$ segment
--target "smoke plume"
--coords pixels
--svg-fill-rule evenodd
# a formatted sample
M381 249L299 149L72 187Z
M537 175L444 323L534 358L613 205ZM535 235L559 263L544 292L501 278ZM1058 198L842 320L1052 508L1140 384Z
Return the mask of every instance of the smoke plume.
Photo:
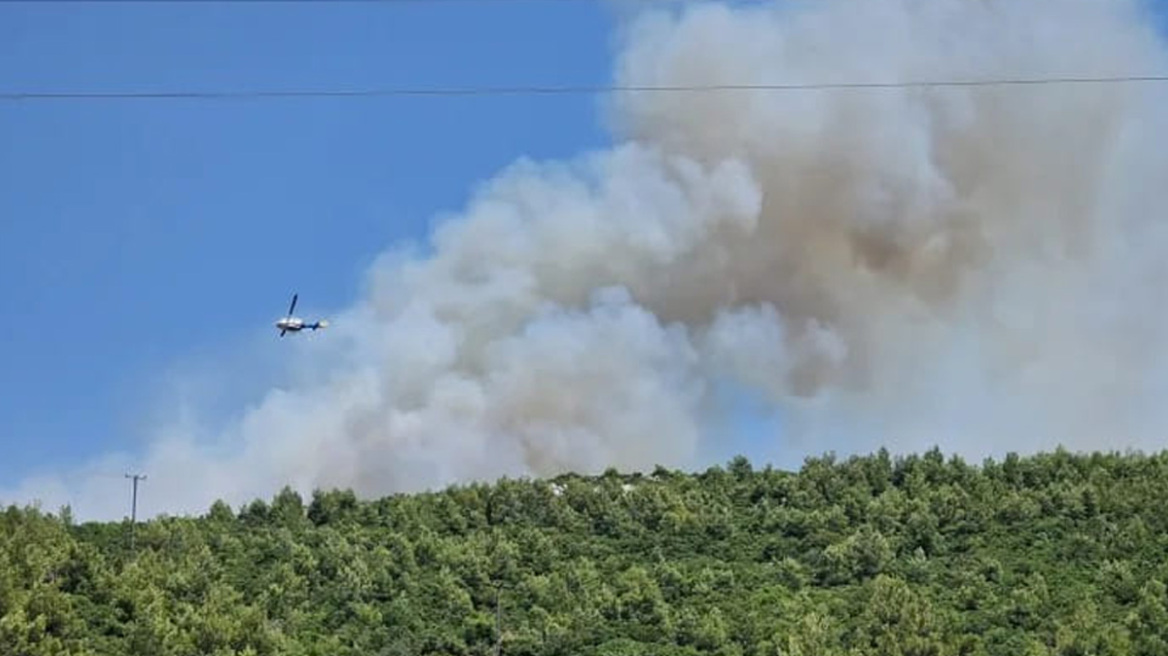
M226 430L209 437L187 427L162 435L139 460L159 512L203 512L216 497L238 504L290 484L300 490L343 485L370 496L511 475L690 465L703 445L726 436L703 429L722 413L713 391L725 380L757 390L784 419L778 444L795 451L943 448L972 456L1064 446L1074 449L1162 448L1168 415L1156 402L1168 391L1163 286L1168 240L1160 197L1168 180L1165 97L1153 84L1035 84L1023 85L615 94L606 106L616 145L565 162L519 161L480 188L460 216L438 227L424 256L392 250L371 270L365 300L333 319L328 337L301 346L312 367L295 386L274 390ZM622 23L613 81L623 85L805 84L1106 76L1164 73L1166 50L1134 1L1094 0L821 0L800 5L652 5ZM73 504L79 514L121 516L124 489L80 474L65 481L31 480L8 496Z

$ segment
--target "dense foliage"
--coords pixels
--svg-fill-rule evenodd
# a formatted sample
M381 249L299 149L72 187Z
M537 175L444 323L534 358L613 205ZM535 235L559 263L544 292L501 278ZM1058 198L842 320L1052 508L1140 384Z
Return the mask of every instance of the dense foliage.
M137 525L132 548L127 524L74 524L67 509L56 515L11 506L0 517L0 654L287 655L489 654L500 637L503 654L817 656L847 654L930 655L934 654L1168 656L1168 455L1048 453L973 466L935 451L894 460L885 453L842 461L829 457L808 460L800 471L756 470L743 458L696 475L658 469L649 475L564 476L553 481L510 480L361 502L349 491L317 492L307 501L289 489L236 511L218 502L201 518L160 518Z

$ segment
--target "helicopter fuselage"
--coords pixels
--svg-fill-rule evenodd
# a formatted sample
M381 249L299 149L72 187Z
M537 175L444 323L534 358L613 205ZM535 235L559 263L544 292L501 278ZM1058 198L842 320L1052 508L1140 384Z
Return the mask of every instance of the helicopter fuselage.
M305 325L302 319L295 317L285 317L275 322L275 327L285 331L297 332L304 329Z
M297 333L303 330L316 330L327 327L329 325L328 321L323 319L310 323L306 323L302 319L295 317L285 317L275 322L275 327L279 329L281 337L288 332Z

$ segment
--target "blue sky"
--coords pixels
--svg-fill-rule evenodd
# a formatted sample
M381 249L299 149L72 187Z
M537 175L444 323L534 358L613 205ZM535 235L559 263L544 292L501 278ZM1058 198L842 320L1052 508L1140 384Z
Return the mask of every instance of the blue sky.
M197 371L199 360L239 353L270 332L293 290L300 293L303 314L345 307L360 294L363 273L374 257L401 239L423 239L433 218L460 209L473 187L519 157L564 158L608 142L594 97L577 96L259 100L65 100L0 103L0 307L6 324L0 344L0 487L12 486L34 471L60 471L112 450L131 449L142 440L176 371ZM51 3L0 3L0 91L226 90L538 84L604 84L610 72L610 17L599 1L459 2L434 3ZM748 452L746 438L729 445Z
M422 239L436 214L458 210L474 186L520 156L564 157L607 140L593 96L394 99L41 101L0 104L0 297L6 324L0 344L0 440L0 485L15 484L28 472L63 468L143 440L144 418L175 364L229 351L283 314L292 291L299 291L304 314L345 306L359 295L364 269L378 253L402 238ZM0 3L0 78L4 91L229 90L497 84L604 83L609 73L609 16L598 2L506 2L376 3Z

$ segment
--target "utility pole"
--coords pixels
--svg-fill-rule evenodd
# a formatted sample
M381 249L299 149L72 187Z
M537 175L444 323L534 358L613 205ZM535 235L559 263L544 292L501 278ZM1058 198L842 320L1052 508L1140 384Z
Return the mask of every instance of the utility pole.
M135 541L136 510L138 485L140 480L146 480L146 475L138 474L130 474L126 473L124 478L132 479L132 507L130 533L130 543L131 551L134 551Z

